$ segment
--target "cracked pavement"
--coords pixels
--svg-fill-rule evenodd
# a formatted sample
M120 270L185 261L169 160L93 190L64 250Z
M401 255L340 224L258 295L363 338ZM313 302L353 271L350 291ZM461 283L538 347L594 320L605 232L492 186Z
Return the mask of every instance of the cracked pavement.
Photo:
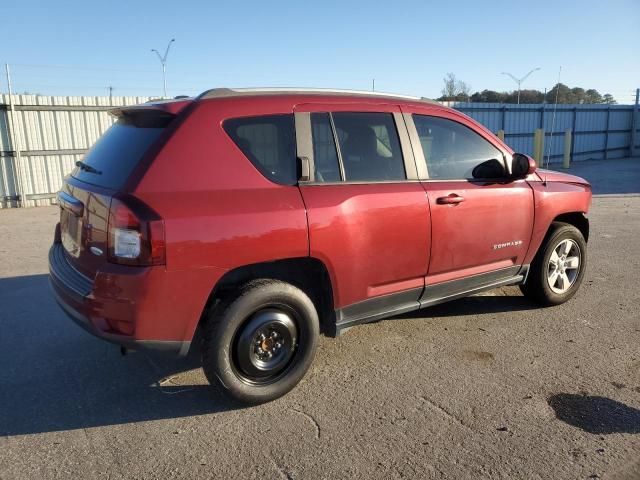
M226 400L217 389L208 386L195 355L181 361L137 352L122 358L117 347L91 337L66 318L48 294L46 256L58 213L56 208L0 211L0 474L1 480L37 478L404 478L640 478L640 291L637 274L640 269L640 197L594 198L588 270L582 288L570 303L542 310L521 297L518 288L509 287L390 320L357 327L338 339L322 338L314 364L301 384L281 400L249 409Z

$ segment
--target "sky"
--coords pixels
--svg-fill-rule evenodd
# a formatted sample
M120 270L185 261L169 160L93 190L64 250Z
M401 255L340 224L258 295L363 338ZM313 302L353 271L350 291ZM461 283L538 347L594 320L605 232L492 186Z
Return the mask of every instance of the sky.
M248 1L140 1L41 1L23 0L3 3L0 62L10 64L13 91L57 95L108 95L110 85L114 95L141 95L158 96L162 94L162 67L152 47L164 53L168 40L175 38L167 59L168 95L193 95L214 87L292 86L370 90L375 79L375 90L435 98L440 96L444 77L449 71L470 85L473 91L488 89L507 92L517 87L502 71L521 77L533 68L542 67L523 82L523 88L550 89L557 81L561 65L561 83L610 93L621 103L632 103L634 90L640 86L640 0L450 1L332 1ZM7 79L2 75L0 91L7 92Z

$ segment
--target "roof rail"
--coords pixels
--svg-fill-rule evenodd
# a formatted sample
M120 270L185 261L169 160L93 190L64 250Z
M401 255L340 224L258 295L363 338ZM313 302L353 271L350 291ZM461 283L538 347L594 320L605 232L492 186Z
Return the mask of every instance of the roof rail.
M364 91L343 89L311 88L273 87L267 88L218 88L207 90L197 97L199 99L208 99L244 96L279 95L301 94L322 95L355 96L362 96L388 98L393 98L438 104L435 101L424 98L399 94L378 92Z

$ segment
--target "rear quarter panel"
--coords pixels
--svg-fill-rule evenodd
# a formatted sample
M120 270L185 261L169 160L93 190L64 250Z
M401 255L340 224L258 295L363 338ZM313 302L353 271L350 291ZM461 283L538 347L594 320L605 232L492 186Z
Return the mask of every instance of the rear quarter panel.
M174 270L213 267L228 269L260 261L308 255L308 240L305 208L298 187L278 185L268 180L256 169L224 131L222 125L224 120L245 115L292 113L292 106L282 107L277 102L254 99L249 106L245 102L220 100L213 102L203 101L194 111L159 154L138 186L135 193L159 213L165 221L167 248L167 270Z
M307 223L305 208L297 186L282 186L267 180L249 161L222 128L222 122L228 118L266 114L292 113L292 106L272 99L254 99L250 101L203 101L193 109L189 116L160 152L136 188L135 194L160 214L165 223L167 258L167 280L180 278L180 284L175 286L185 292L183 301L192 304L191 312L202 312L212 289L225 272L239 266L291 257L306 257L309 251ZM185 337L189 337L197 325L199 314L189 319ZM184 318L173 318L166 321L185 322ZM190 272L185 275L175 272Z

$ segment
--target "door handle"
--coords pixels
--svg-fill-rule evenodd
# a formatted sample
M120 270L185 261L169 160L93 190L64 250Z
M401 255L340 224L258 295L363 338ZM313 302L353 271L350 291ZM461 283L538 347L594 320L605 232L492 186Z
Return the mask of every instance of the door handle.
M436 200L438 204L445 204L447 205L458 204L464 201L464 197L458 195L454 193L444 197L440 197Z

